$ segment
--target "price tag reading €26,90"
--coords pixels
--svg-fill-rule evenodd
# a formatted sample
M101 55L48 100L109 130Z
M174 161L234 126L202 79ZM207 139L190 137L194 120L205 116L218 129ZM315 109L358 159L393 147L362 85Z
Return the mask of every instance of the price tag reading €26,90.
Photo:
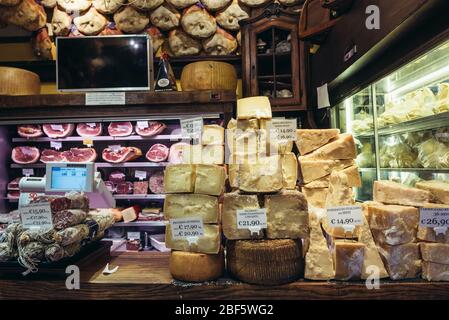
M272 118L270 126L270 135L272 139L276 139L278 141L296 141L297 136L296 132L297 128L297 119L292 119Z
M449 228L449 208L420 208L420 227L428 227L436 229L437 228L441 229L445 229Z
M363 224L363 217L362 210L361 206L343 206L339 207L327 208L327 217L329 226L333 228L337 227L341 227L348 231L352 232L356 226Z
M266 208L260 209L247 209L237 210L237 229L249 229L251 233L259 233L261 229L267 229L267 221Z
M24 229L27 229L43 231L49 230L53 228L52 214L50 205L49 201L44 203L34 203L26 205L20 207L20 213L22 224Z
M172 240L187 240L191 243L191 239L197 239L204 236L204 227L202 218L198 217L192 217L189 218L170 219L170 224L172 235Z

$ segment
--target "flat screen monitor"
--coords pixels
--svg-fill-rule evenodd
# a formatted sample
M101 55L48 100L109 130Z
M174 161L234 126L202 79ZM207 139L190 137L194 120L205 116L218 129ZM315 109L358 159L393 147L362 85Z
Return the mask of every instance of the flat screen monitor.
M152 81L153 58L152 54L150 37L146 35L122 35L116 36L70 37L60 37L56 38L57 58L57 86L59 91L79 92L96 91L145 91L151 89Z
M93 188L94 172L93 163L86 163L82 164L72 163L48 163L46 166L46 185L45 192L68 192L72 191L85 192L92 192Z

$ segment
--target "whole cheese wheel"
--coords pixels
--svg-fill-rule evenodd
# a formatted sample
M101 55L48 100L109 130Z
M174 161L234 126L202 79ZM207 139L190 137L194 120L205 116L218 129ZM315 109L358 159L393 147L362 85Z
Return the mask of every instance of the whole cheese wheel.
M223 249L217 254L208 254L177 251L172 251L170 256L169 265L170 272L175 279L188 282L201 282L214 280L218 278L223 274L224 268L224 258Z
M210 61L202 61L189 64L184 67L181 76L181 86L183 91L212 90L210 89L236 90L237 86L237 74L235 68L230 64L222 62Z
M38 75L29 71L21 69L8 67L0 67L0 95L36 95L40 94L40 79Z

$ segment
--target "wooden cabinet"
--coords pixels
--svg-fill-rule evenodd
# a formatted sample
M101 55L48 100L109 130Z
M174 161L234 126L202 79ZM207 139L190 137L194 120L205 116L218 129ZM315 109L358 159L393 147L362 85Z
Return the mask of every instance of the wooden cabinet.
M287 11L275 3L269 5L254 16L241 22L242 30L242 67L243 89L245 96L265 95L270 97L272 105L274 111L295 111L306 110L305 70L304 57L304 44L298 40L298 30L299 14Z

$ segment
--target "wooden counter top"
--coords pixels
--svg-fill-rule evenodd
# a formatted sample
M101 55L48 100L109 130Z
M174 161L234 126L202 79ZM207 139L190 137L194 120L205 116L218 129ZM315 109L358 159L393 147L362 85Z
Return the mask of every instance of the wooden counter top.
M194 284L179 282L172 279L168 270L168 254L148 252L132 253L127 252L110 257L110 269L119 265L119 270L111 275L102 275L104 264L98 265L93 264L87 268L81 269L81 281L80 290L67 290L65 286L65 279L34 280L12 279L0 279L0 299L140 299L267 299L373 299L449 299L449 283L431 283L418 280L414 281L382 281L379 290L368 290L363 282L322 282L300 281L286 285L265 287L245 284L226 278L213 282L201 284Z

